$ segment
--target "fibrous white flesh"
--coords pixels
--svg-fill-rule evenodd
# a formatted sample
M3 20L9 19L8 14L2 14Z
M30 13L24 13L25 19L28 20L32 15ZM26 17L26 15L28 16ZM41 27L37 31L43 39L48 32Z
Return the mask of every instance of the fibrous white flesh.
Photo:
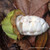
M48 31L46 30L50 27L49 26L47 23L46 21L45 23L45 20L39 17L35 16L30 16L26 15L28 16L21 16L23 15L19 16L16 18L16 25L20 33L20 34L25 35L39 35L46 31Z

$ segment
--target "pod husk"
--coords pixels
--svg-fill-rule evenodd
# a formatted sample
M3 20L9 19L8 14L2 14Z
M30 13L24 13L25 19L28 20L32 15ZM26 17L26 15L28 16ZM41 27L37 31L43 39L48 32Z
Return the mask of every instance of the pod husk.
M13 26L14 32L16 35L17 33L17 38L19 39L23 36L20 35L16 25L16 18L20 15L25 15L22 11L18 9L19 10L15 10L15 12L12 18L11 17L11 22Z
M45 33L37 37L36 44L35 42L35 47L40 47L35 49L37 50L41 50L41 47L44 47L47 41L47 32L45 32Z

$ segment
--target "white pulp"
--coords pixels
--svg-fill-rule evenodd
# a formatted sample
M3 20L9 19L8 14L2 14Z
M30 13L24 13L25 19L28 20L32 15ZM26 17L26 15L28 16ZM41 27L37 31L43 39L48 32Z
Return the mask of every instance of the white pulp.
M47 30L49 27L50 26L46 23L48 22L44 22L46 21L42 18L35 16L27 16L29 15L25 16L20 15L20 17L19 15L16 19L16 25L20 33L20 34L25 35L39 35L45 32L46 30L47 32Z

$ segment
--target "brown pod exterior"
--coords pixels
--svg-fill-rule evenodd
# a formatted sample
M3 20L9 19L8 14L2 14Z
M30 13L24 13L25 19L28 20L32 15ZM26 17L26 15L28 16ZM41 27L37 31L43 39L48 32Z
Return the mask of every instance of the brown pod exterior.
M43 47L44 47L47 41L47 32L46 32L43 34L38 36L35 44L35 47L39 47L40 48L36 48L37 50L41 50L44 49L40 47ZM40 38L39 39L39 37L40 37Z
M29 49L31 46L27 39L23 40L23 39L19 41L18 40L18 45L19 45L21 50L29 50Z

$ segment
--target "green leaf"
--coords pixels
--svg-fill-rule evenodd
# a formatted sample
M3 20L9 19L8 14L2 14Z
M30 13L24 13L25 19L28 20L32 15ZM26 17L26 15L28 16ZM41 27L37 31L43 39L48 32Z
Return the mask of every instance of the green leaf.
M2 25L2 27L3 31L8 33L13 34L13 28L11 24L9 24L7 25L6 23Z
M7 17L11 18L14 14L15 10L12 11L7 14Z
M6 33L6 35L15 40L17 40L17 35L16 34L12 34Z
M11 38L13 39L17 39L17 35L14 33L12 24L11 23L11 17L13 17L14 13L15 10L11 11L7 16L8 17L4 17L6 18L1 22L3 31Z

